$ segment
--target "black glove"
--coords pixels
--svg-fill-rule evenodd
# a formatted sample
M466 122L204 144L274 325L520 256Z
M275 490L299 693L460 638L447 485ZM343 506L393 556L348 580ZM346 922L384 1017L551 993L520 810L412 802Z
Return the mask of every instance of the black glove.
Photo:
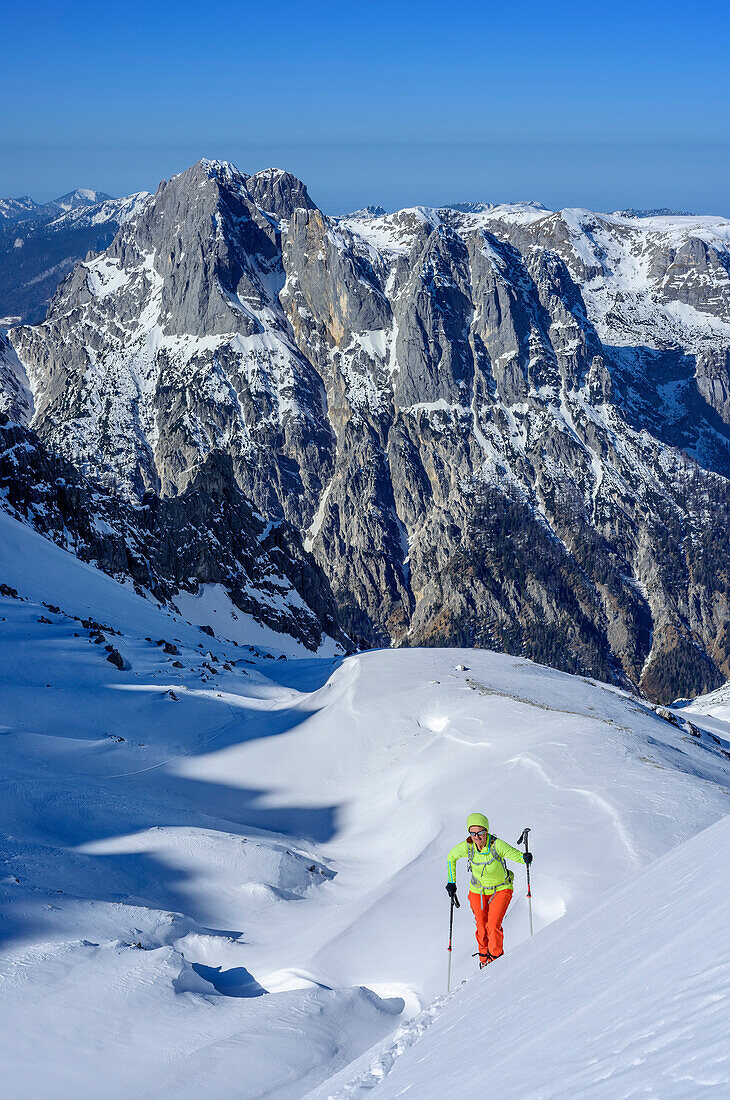
M533 854L529 852L524 852L523 859L526 866L530 865L533 859Z
M456 898L457 889L456 884L452 882L448 882L445 887L447 892L451 898Z

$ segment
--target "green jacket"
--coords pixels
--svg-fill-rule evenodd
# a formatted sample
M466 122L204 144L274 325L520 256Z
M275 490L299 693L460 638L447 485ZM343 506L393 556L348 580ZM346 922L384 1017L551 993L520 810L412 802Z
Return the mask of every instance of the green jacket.
M468 858L471 875L469 890L477 894L488 895L503 889L513 889L514 873L506 868L505 858L524 864L523 853L490 833L488 843L479 853L475 844L465 841L458 844L450 851L448 858L448 874L450 882L456 882L456 862L462 858Z

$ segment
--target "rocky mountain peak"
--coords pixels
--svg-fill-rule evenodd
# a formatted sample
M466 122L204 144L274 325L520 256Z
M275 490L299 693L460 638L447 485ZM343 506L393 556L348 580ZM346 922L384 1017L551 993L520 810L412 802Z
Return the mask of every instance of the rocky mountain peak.
M130 338L134 331L172 336L204 337L213 334L242 332L250 335L257 327L255 313L266 306L271 295L263 284L278 260L277 229L258 208L245 188L248 177L226 162L201 160L184 172L163 183L120 230L103 258L79 267L50 310L49 317L56 317L73 303L80 305L94 301L96 309L126 325ZM148 309L139 308L143 299L148 303Z
M122 227L107 252L84 262L61 288L45 324L12 330L11 342L30 380L37 411L33 422L45 445L138 502L147 489L169 504L201 494L219 500L230 476L267 524L286 521L329 577L343 629L371 644L463 644L499 648L666 696L712 687L730 663L727 611L730 448L730 224L723 219L626 219L574 208L555 213L528 203L464 210L417 207L378 217L330 218L315 207L296 178L274 169L248 177L224 162L200 162L160 187Z
M232 162L216 159L202 158L179 176L190 176L198 180L205 178L217 180L224 186L239 185L248 179L248 175L240 171Z
M114 197L104 192L97 191L86 188L78 188L54 200L51 205L56 206L60 212L64 213L73 210L93 206L112 199Z
M296 209L316 210L316 205L309 196L306 186L291 173L275 168L268 168L248 177L246 187L254 202L263 210L271 214L279 220L290 219Z
M383 206L374 204L369 204L344 216L348 218L365 219L382 217L386 215L386 210Z

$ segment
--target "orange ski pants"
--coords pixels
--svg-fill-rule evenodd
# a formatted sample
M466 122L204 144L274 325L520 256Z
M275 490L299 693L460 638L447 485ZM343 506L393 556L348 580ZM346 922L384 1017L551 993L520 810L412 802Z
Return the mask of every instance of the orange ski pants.
M481 963L485 962L488 953L493 959L503 954L503 935L502 922L513 895L513 890L501 890L490 896L469 891L469 901L476 920L476 935Z

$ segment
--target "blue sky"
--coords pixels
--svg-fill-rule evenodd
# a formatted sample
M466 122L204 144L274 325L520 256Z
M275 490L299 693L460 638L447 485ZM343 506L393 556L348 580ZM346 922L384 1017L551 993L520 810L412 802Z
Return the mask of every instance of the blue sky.
M153 187L202 156L230 159L246 172L276 164L304 178L315 201L332 213L377 201L390 209L419 202L536 199L552 207L579 205L600 209L663 206L730 215L730 77L727 62L730 25L726 4L592 3L405 3L232 3L222 0L203 3L30 3L5 9L0 91L5 108L0 141L0 193L47 199L79 185L120 194Z

